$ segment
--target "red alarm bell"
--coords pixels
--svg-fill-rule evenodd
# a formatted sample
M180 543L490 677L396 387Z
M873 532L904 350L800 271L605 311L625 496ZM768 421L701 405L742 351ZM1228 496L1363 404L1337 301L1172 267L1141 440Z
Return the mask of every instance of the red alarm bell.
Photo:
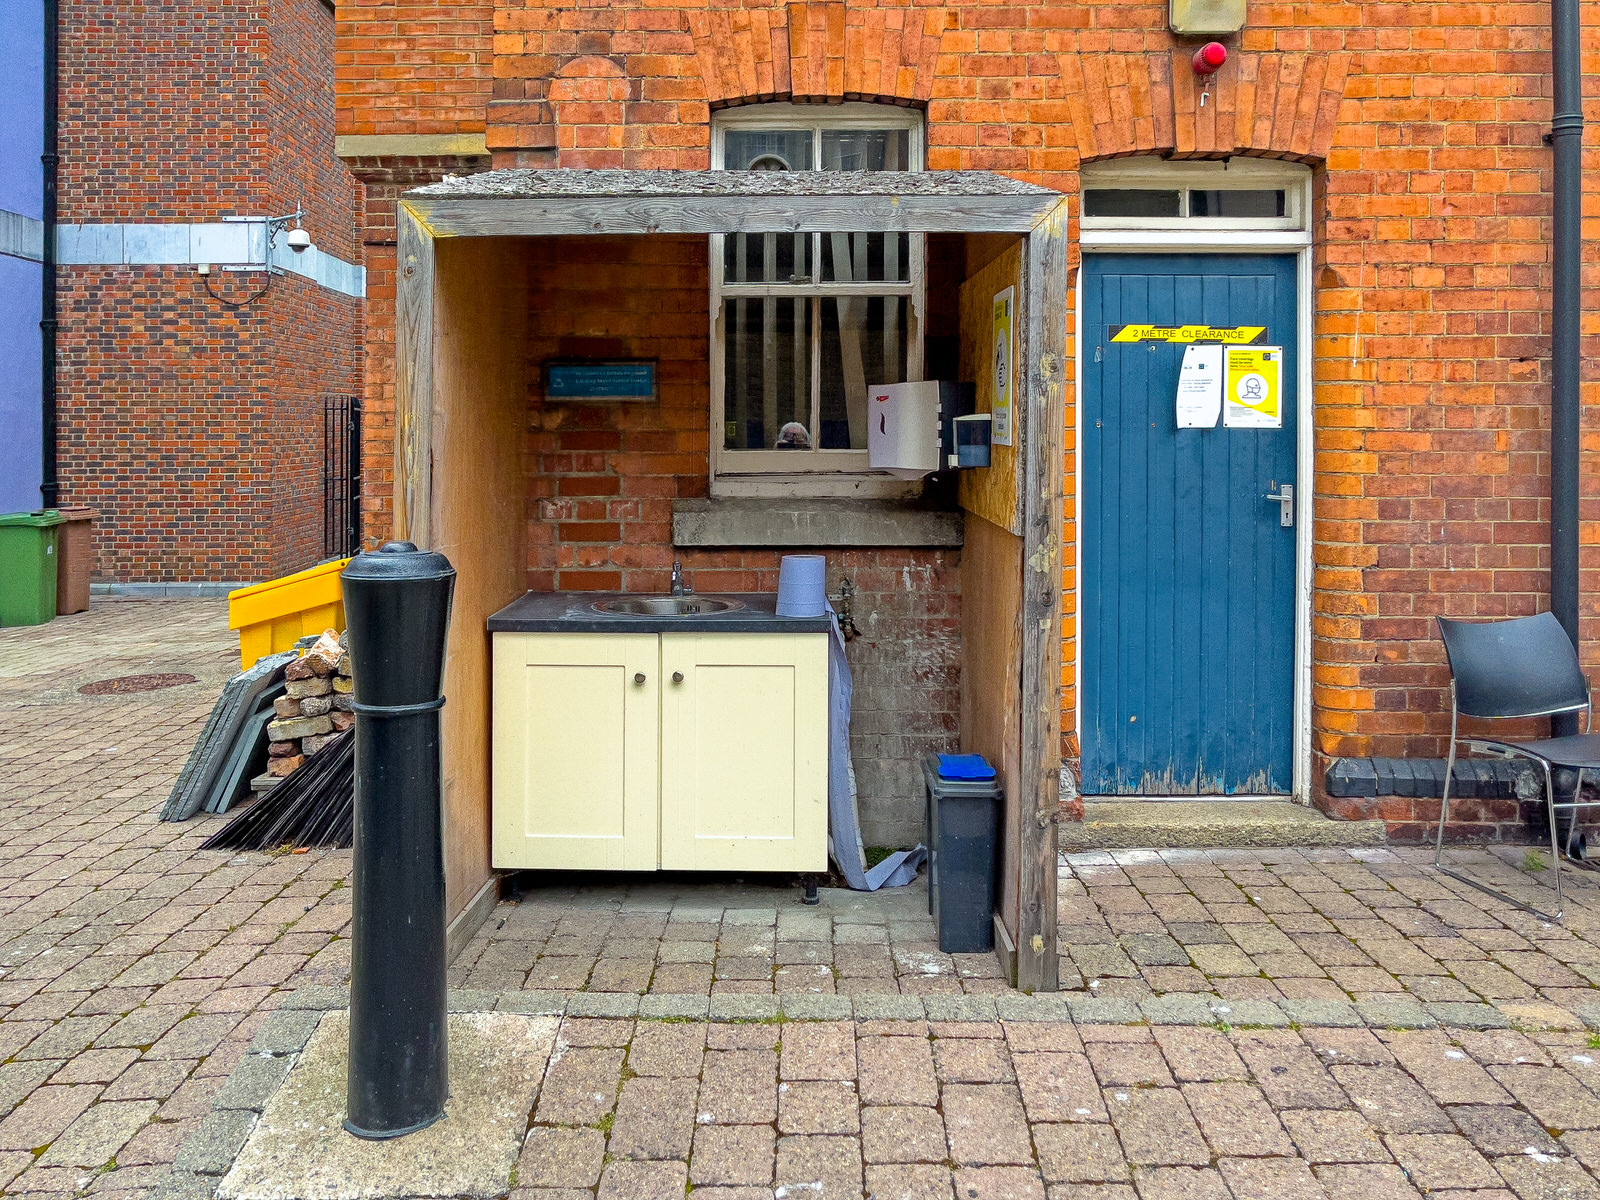
M1224 65L1227 59L1227 49L1219 42L1209 42L1193 54L1192 65L1194 73L1201 77L1212 75Z

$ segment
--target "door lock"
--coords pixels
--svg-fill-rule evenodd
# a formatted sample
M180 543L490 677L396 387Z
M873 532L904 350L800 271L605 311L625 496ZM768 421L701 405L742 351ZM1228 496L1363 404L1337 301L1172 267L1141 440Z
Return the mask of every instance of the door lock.
M1284 527L1291 527L1294 523L1294 488L1292 484L1283 484L1280 490L1270 491L1262 497L1266 500L1279 503L1280 508L1280 525ZM1270 481L1269 487L1278 488L1276 481Z
M646 676L643 672L634 674L633 680L636 685L643 685L646 681Z
M675 684L680 684L684 681L684 676L682 672L676 671L672 673L672 682Z

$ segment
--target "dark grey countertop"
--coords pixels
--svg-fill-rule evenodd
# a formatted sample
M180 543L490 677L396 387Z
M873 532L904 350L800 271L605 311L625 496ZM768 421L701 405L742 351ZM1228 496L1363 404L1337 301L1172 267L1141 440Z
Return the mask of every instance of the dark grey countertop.
M741 602L742 607L719 613L691 616L655 616L602 613L593 607L597 602L627 597L627 593L577 592L529 592L488 618L489 632L655 633L666 632L822 633L830 628L829 617L794 618L775 615L776 594L707 594L707 598L732 599Z

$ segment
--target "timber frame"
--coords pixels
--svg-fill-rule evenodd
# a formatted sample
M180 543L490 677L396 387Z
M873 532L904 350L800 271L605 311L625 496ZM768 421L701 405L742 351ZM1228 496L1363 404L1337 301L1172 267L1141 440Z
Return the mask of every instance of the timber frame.
M443 181L405 193L399 200L395 411L395 536L457 554L458 598L473 591L474 579L499 569L464 550L485 544L463 525L466 509L443 465L472 416L462 409L472 398L448 395L451 339L441 245L463 239L520 239L538 236L899 231L967 235L1007 235L1020 245L1016 355L1016 509L1012 528L1021 574L1004 619L1015 624L1016 662L1007 665L1008 738L1017 767L1007 800L1013 850L1006 867L1015 880L1013 981L1026 992L1058 987L1056 887L1059 807L1062 542L1068 293L1067 200L1054 191L983 172L734 172L507 170ZM487 850L451 842L476 837L454 816L468 805L488 806L486 775L474 758L488 759L487 638L469 627L479 613L459 603L444 687L460 722L455 745L445 729L446 841L452 916L491 879ZM498 578L485 591L509 586Z

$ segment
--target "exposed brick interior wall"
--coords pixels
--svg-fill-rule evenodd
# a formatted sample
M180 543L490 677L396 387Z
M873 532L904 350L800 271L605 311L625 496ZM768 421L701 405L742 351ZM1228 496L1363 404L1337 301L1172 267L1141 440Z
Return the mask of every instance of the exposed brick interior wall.
M674 499L706 496L708 490L709 338L706 304L708 247L703 237L529 239L524 245L530 312L527 344L528 424L526 455L528 586L531 590L667 591L673 559L681 559L688 584L700 592L776 592L780 552L769 548L674 549L670 525ZM855 620L863 635L847 646L856 691L852 741L864 836L871 844L913 844L920 836L922 809L918 762L925 752L955 748L959 705L959 552L909 549L825 551L831 592L847 578L855 588ZM580 405L544 401L542 362L572 355L657 359L659 403Z
M361 303L289 273L275 278L266 294L234 310L212 295L192 266L82 267L62 268L59 389L62 501L96 507L96 579L121 581L256 581L312 564L322 553L322 396L358 389ZM65 223L211 223L230 215L280 215L304 205L306 226L323 252L356 261L356 181L333 152L333 16L320 0L147 7L121 0L106 6L68 0L62 5L61 218ZM210 289L230 302L244 302L267 281L262 271L212 274Z
M1493 618L1547 607L1550 155L1540 141L1550 119L1547 8L1513 3L1250 3L1244 33L1223 39L1231 54L1203 106L1186 60L1199 42L1168 33L1166 0L997 6L960 2L925 10L856 2L739 3L708 9L625 2L599 8L505 0L492 8L493 56L481 6L434 10L424 24L393 4L360 9L363 20L397 38L379 61L354 62L368 47L343 42L338 82L341 128L404 131L495 127L472 108L489 89L523 106L500 127L496 155L539 152L567 165L703 168L709 161L711 109L765 100L865 98L926 107L929 167L998 170L1077 194L1082 163L1137 154L1218 158L1242 154L1307 162L1314 168L1315 452L1314 502L1313 781L1333 755L1441 755L1448 726L1446 672L1431 622L1436 614ZM1064 754L1074 754L1076 630L1069 480L1069 525L1063 532ZM1597 606L1585 599L1583 655L1596 658ZM1583 465L1590 506L1598 497L1592 437ZM1585 21L1586 51L1600 53L1600 21ZM1582 579L1585 598L1598 594L1593 553Z

